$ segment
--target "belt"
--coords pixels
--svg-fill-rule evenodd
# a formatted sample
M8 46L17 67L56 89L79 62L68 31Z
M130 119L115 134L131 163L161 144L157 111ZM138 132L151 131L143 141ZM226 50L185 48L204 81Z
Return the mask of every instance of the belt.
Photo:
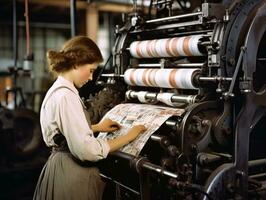
M68 147L67 141L64 136L64 135L60 133L61 134L56 134L53 138L54 141L57 146L52 147L52 151L53 153L60 152L65 152L69 153L74 162L76 162L78 165L86 167L95 167L97 166L97 162L85 161L83 161L79 159L72 155Z

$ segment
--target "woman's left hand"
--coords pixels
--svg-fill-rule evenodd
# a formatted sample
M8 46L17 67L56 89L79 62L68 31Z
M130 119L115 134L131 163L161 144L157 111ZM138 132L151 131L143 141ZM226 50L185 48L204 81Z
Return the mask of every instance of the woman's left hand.
M121 127L121 125L114 121L110 119L105 119L103 120L97 124L93 126L98 130L95 131L99 132L101 131L104 132L112 132L120 129Z

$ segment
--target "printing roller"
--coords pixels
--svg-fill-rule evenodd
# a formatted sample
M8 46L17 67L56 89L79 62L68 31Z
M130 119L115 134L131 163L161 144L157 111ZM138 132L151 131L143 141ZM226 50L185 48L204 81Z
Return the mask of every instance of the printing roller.
M194 80L197 74L198 75L200 71L197 69L132 69L132 68L125 71L124 78L125 82L129 85L136 86L144 86L155 87L170 88L191 89L196 89Z
M199 44L202 37L201 35L193 35L195 36L178 37L162 39L149 40L141 41L134 41L134 42L130 44L130 52L133 57L140 58L166 57L192 56L201 56L203 55L199 47Z

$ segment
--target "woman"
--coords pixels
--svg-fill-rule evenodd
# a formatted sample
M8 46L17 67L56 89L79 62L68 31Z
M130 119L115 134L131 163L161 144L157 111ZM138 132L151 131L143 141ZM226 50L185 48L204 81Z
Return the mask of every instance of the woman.
M119 129L121 125L109 119L103 120L99 124L91 125L83 103L79 96L77 88L79 88L92 78L97 66L103 59L100 51L98 47L89 37L77 36L66 42L61 51L49 51L47 54L50 70L59 76L47 93L41 107L40 115L40 119L43 137L45 142L48 147L52 147L53 150L49 158L40 175L33 199L40 200L44 199L65 200L71 199L76 200L94 200L101 199L104 187L97 168L92 166L86 161L90 161L94 162L106 158L109 152L113 152L133 140L140 134L146 130L144 126L140 125L132 127L127 134L112 140L103 140L94 137L93 133L101 131L111 132Z

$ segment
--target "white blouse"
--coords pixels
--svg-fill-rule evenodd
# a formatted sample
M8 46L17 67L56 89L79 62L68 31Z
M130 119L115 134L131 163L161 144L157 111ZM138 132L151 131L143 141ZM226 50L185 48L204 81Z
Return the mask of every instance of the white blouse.
M61 132L65 137L67 141L69 150L73 155L81 160L97 161L101 159L106 158L109 152L110 147L106 140L95 138L89 124L90 122L88 117L87 112L83 103L79 96L78 92L73 83L59 76L47 93L42 104L40 114L40 120L43 137L45 142L47 146L51 147L56 145L53 140L53 136Z

